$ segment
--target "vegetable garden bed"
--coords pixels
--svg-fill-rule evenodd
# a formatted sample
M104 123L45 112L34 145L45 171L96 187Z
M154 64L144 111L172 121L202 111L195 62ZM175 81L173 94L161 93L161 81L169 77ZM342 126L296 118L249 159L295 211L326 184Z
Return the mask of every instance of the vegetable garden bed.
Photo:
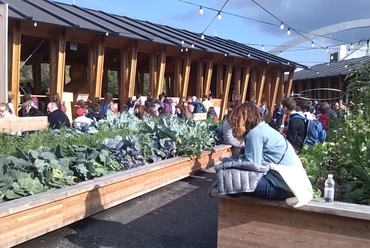
M122 203L176 181L184 178L199 170L201 170L218 163L222 157L231 156L230 146L226 145L219 145L214 148L214 152L207 151L202 153L201 157L197 159L192 159L188 157L177 157L158 162L145 166L132 169L79 183L75 185L38 194L18 199L0 204L0 247L8 247L16 245L64 226L68 225L89 216Z

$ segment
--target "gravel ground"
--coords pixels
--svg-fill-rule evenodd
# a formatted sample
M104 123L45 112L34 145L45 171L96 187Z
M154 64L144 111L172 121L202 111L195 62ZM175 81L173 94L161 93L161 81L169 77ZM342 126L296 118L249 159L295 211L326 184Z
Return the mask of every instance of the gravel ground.
M217 246L217 220L218 204L217 199L210 198L207 193L215 178L214 169L209 170L167 186L117 206L78 222L17 246L17 248L74 248L78 247L89 248L119 248L130 247L170 248L174 247L178 248L187 247L211 248Z

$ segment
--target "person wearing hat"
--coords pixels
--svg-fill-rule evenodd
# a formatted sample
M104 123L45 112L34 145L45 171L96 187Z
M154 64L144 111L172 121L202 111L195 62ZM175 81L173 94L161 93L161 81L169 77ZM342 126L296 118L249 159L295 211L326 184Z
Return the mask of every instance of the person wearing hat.
M80 128L84 126L90 126L93 121L93 120L87 117L86 115L88 112L88 110L83 108L78 108L76 112L77 117L74 121L73 127L74 126L76 128Z

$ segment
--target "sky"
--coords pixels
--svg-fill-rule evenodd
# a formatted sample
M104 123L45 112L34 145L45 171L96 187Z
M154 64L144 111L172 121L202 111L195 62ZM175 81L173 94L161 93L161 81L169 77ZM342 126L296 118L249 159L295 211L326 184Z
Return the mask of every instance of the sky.
M298 37L303 38L304 42L287 49L281 54L277 51L278 56L309 66L329 62L331 53L338 52L340 45L347 45L346 50L352 52L358 48L360 39L370 39L370 27L359 28L327 34L323 36L306 40L307 34L317 34L315 30L340 23L364 19L370 19L370 0L253 0L131 0L55 0L60 3L75 4L79 6L137 19L170 26L208 35L215 36L236 41L257 48L268 52L281 45ZM221 12L221 21L217 18L211 22L225 3L226 4ZM283 30L279 29L282 21L285 25ZM200 6L202 6L204 14L199 13ZM291 34L287 35L288 26L291 30ZM325 51L328 46L329 52ZM314 41L314 47L311 46ZM353 43L353 49L350 48Z

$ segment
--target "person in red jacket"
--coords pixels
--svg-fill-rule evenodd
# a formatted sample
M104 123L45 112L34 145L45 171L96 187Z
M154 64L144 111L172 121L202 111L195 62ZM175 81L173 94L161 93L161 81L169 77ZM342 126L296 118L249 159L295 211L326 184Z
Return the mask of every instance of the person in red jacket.
M329 121L330 119L329 115L323 105L324 104L319 103L315 106L315 110L316 120L317 120L322 124L323 128L323 129L327 131L329 126Z

